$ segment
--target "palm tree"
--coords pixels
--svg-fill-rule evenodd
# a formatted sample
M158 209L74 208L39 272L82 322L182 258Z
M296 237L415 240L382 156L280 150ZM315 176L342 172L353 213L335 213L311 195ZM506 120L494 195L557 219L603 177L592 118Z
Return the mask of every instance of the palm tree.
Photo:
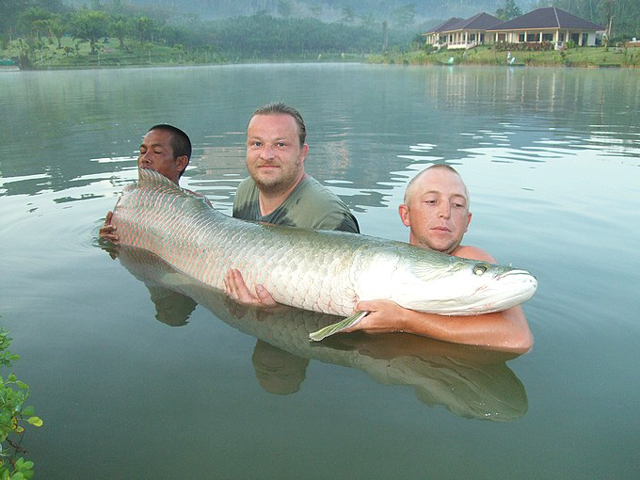
M86 41L90 43L91 54L96 53L96 44L99 38L107 35L109 18L105 12L80 10L73 15L71 23L72 27L72 34L75 39Z

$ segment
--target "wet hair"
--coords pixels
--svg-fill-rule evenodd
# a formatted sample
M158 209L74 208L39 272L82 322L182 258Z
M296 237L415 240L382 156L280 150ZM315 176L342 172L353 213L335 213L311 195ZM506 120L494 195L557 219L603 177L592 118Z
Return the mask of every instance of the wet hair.
M159 130L169 132L171 135L171 139L170 143L173 151L174 158L176 159L181 156L186 155L189 161L192 153L192 145L188 136L185 132L174 126L167 124L159 124L150 128L148 132L155 130Z
M456 169L447 164L435 164L426 168L417 174L409 183L406 188L404 198L404 204L409 205L416 184L418 179L423 176L427 172L432 169L442 169L447 170L453 173L459 177L463 185L467 202L467 210L469 210L470 204L470 196L467 187L459 173Z
M298 127L299 132L300 146L304 145L306 138L306 127L303 119L298 110L283 103L279 102L267 104L255 110L252 116L261 115L288 115L293 117Z

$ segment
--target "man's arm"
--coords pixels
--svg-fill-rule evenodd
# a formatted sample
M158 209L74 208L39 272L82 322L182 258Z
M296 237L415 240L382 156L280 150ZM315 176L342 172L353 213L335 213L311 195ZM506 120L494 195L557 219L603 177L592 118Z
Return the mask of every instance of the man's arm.
M108 241L112 243L117 244L120 239L116 233L116 227L110 223L114 212L109 211L106 216L104 225L100 228L99 233L99 237L101 240Z
M478 345L521 353L528 351L532 347L533 339L521 306L516 306L504 311L480 315L464 316L448 316L419 312L404 308L393 302L386 300L360 301L355 310L371 312L358 323L347 331L363 330L370 332L403 332L412 333L446 341L463 344ZM496 263L491 255L475 247L461 247L454 253L458 256L470 259Z
M116 227L111 224L113 213L112 211L109 211L106 216L105 222L103 226L99 229L99 239L110 242L116 245L119 241L119 238L116 232ZM213 208L212 204L207 197L198 193L184 189L188 192L192 194L197 197L201 198L209 207Z

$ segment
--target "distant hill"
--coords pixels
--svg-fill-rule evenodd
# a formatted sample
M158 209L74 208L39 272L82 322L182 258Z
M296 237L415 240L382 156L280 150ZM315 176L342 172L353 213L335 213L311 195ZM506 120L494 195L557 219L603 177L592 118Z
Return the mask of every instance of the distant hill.
M182 15L196 15L202 20L248 15L260 12L275 16L288 17L313 17L328 22L343 21L356 24L387 21L391 24L412 20L410 24L418 24L429 20L449 18L453 16L468 17L483 11L493 13L504 4L504 0L335 0L62 0L65 4L78 7L83 6L94 7L99 4L106 6L119 5L124 7L135 6L160 9ZM519 3L529 3L527 0Z

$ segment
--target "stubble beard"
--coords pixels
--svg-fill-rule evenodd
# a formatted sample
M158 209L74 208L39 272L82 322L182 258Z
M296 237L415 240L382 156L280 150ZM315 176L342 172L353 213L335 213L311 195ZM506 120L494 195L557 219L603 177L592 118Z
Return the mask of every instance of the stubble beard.
M261 178L255 173L251 175L255 184L262 193L269 195L278 195L290 189L298 180L299 177L300 163L296 167L289 170L285 170L281 171L282 175L280 175L275 178L267 176Z

